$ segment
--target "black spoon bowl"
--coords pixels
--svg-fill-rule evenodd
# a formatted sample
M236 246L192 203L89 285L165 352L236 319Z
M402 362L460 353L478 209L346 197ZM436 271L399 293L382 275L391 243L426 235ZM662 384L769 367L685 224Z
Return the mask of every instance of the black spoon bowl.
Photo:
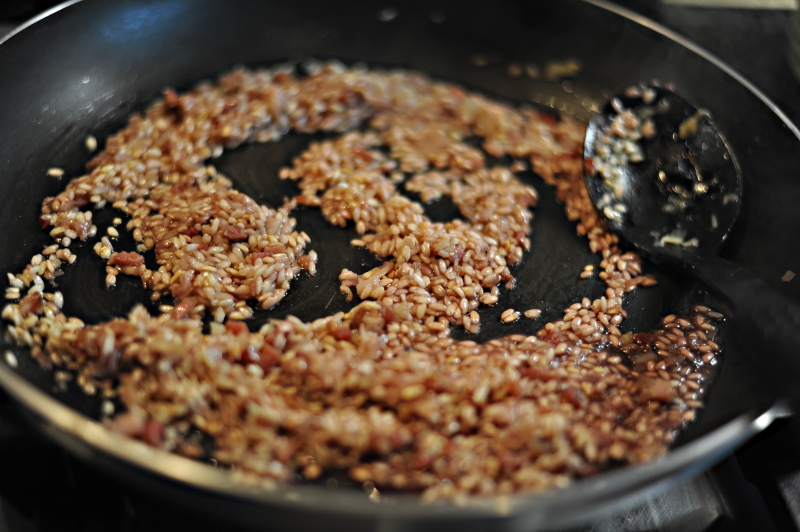
M714 126L708 113L693 106L667 88L648 85L628 89L622 95L608 102L591 120L587 131L584 152L587 170L586 179L592 199L606 218L611 228L639 249L654 257L665 255L702 255L715 254L738 216L741 194L741 172L724 139Z
M735 223L742 199L742 181L740 169L724 138L716 128L709 113L690 104L670 88L655 84L643 85L627 89L611 100L593 117L588 125L584 147L585 178L593 203L612 229L623 241L654 261L680 267L696 275L721 297L722 309L735 326L736 338L753 357L763 357L763 368L775 386L776 398L789 398L795 409L800 409L800 306L777 292L746 269L716 255Z

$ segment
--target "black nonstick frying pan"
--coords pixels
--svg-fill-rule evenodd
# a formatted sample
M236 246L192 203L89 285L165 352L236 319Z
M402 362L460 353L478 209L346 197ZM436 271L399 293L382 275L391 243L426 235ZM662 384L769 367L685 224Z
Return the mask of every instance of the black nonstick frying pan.
M163 0L159 1L69 2L0 43L0 270L16 271L49 240L36 221L42 198L57 193L65 184L45 175L50 166L65 168L67 177L78 176L89 158L83 142L89 133L101 140L123 125L130 112L141 109L167 86L183 89L240 64L255 66L311 57L413 68L510 101L531 101L587 118L590 104L633 82L655 78L675 84L686 98L711 112L741 164L745 195L739 220L723 253L800 302L800 283L781 283L781 276L800 260L796 237L800 232L800 133L759 91L719 61L659 27L603 1L495 2L470 5L463 2L341 3L301 0L285 3L239 0ZM100 402L73 389L57 390L52 378L16 347L3 343L2 352L15 352L16 368L0 363L0 382L27 418L54 440L101 468L176 502L240 523L271 530L435 529L551 529L586 520L708 467L784 413L773 390L781 372L771 370L769 346L738 335L734 320L724 323L724 356L704 409L665 457L652 463L610 471L543 495L481 501L466 507L421 505L412 497L386 496L376 505L359 489L293 486L269 493L238 485L228 473L115 436L96 423ZM600 296L605 286L577 277L583 265L598 261L565 217L552 192L532 173L525 178L541 192L532 234L533 249L514 272L518 287L485 314L480 340L513 333L530 333L580 298ZM298 226L309 233L320 258L318 276L298 278L285 300L272 312L256 315L255 324L291 313L308 320L346 307L335 280L342 267L361 270L374 259L347 246L354 234L328 226L314 209L297 211ZM276 171L316 137L292 135L278 143L246 146L226 153L214 164L241 189L263 203L276 205L294 189L276 178ZM77 262L59 282L73 313L92 323L118 315L147 297L133 279L123 279L114 291L104 289L102 268L94 260ZM626 330L648 330L666 313L685 311L693 304L724 306L696 282L674 271L647 265L661 280L657 287L641 290L628 299ZM570 78L554 80L509 75L509 63L545 65L553 61L576 60L581 70ZM547 309L540 321L501 326L498 313L507 307ZM432 217L451 216L445 205L431 206Z

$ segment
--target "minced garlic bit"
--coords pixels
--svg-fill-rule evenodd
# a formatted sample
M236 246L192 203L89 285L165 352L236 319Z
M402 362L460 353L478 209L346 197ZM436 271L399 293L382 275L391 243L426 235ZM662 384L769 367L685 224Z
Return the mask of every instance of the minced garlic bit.
M105 260L109 259L114 250L113 246L109 240L108 237L104 236L101 241L95 244L94 249L95 253L100 257Z
M708 117L711 115L705 109L699 109L695 114L681 123L679 127L679 137L684 140L692 137L696 135L699 121L703 116Z
M699 247L699 240L695 237L690 239L686 239L685 232L676 228L672 232L662 235L656 243L657 246L662 247L668 244L671 245L677 245L685 247Z

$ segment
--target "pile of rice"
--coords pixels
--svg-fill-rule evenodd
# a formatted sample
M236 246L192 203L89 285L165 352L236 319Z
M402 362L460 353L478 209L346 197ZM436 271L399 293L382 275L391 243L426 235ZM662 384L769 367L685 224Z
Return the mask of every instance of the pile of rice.
M89 163L89 174L71 180L62 194L44 201L39 223L56 240L9 281L3 313L11 339L27 346L43 365L71 371L89 394L100 388L126 406L121 413L106 407L103 422L114 431L185 456L211 458L250 481L270 486L345 470L351 479L381 489L421 492L425 500L546 490L598 472L612 464L644 462L663 453L681 425L693 418L718 350L715 311L696 306L688 317L667 316L657 332L621 334L624 295L656 280L643 274L640 257L623 251L591 205L581 174L582 123L526 108L514 108L414 72L349 69L335 63L312 65L302 77L290 67L233 72L182 95L169 91L107 142L105 149ZM559 319L530 336L514 335L480 344L449 338L452 327L478 332L482 307L496 305L500 289L514 288L509 266L524 259L537 192L515 176L529 166L556 190L568 216L601 259L599 271L581 270L582 279L597 274L608 286L603 298L573 302ZM293 317L273 321L252 333L244 322L256 306L267 309L279 303L300 271L315 274L317 258L309 238L289 215L297 205L316 206L333 225L353 224L360 236L352 244L365 247L385 261L370 272L341 271L342 297L361 300L352 310L305 323ZM70 243L98 235L91 211L109 204L124 213L138 249L118 252L106 236L94 248L105 262L109 288L121 274L139 276L155 300L170 294L174 301L153 317L141 306L112 321L89 326L63 313L64 296L49 285L75 257ZM339 137L311 144L279 177L296 181L302 193L277 209L260 206L205 162L247 141L276 141L289 132L342 131ZM440 224L426 217L422 205L403 195L403 186L427 201L448 195L465 218ZM488 166L486 155L511 159L510 166ZM206 457L199 437L213 438L212 456ZM143 253L153 251L159 269L148 269ZM507 308L503 322L519 319L520 312ZM211 319L210 333L203 333L203 317ZM481 149L468 141L479 136Z

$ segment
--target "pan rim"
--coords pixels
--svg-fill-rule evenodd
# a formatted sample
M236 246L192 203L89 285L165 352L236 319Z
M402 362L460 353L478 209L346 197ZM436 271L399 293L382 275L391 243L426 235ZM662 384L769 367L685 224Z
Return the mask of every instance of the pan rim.
M783 111L777 104L751 81L716 55L682 35L646 17L627 8L618 5L608 0L580 0L582 1L621 16L666 37L708 61L727 74L753 94L777 116L799 141L800 139L800 129Z
M599 506L617 499L650 493L697 474L714 464L776 419L786 416L788 411L783 403L777 403L763 411L748 411L696 441L669 451L661 458L645 464L626 467L591 478L573 482L568 488L531 495L509 497L510 505L476 504L466 507L448 504L440 506L419 504L419 497L399 496L393 505L374 504L360 493L342 491L333 496L333 490L312 486L291 486L283 490L252 489L234 481L228 473L189 459L150 447L143 443L113 434L99 423L73 410L19 376L4 364L0 364L0 385L18 402L44 421L39 427L74 453L80 455L99 451L128 465L132 464L150 473L207 491L212 495L233 497L247 502L306 508L312 506L343 514L406 518L487 518L520 519L526 526L562 524L590 516L588 511L573 512L577 503ZM662 35L713 64L753 94L800 140L800 130L776 104L750 81L715 55L682 36L648 18L606 0L580 0L586 3L615 14ZM1 45L28 28L69 7L78 4L83 0L67 0L27 21L0 40ZM628 476L630 480L623 489L608 491L616 478ZM600 501L594 491L605 490ZM85 448L75 448L75 443Z
M0 39L0 45L1 45L26 29L58 12L84 0L67 0L50 8L27 20L15 28Z

